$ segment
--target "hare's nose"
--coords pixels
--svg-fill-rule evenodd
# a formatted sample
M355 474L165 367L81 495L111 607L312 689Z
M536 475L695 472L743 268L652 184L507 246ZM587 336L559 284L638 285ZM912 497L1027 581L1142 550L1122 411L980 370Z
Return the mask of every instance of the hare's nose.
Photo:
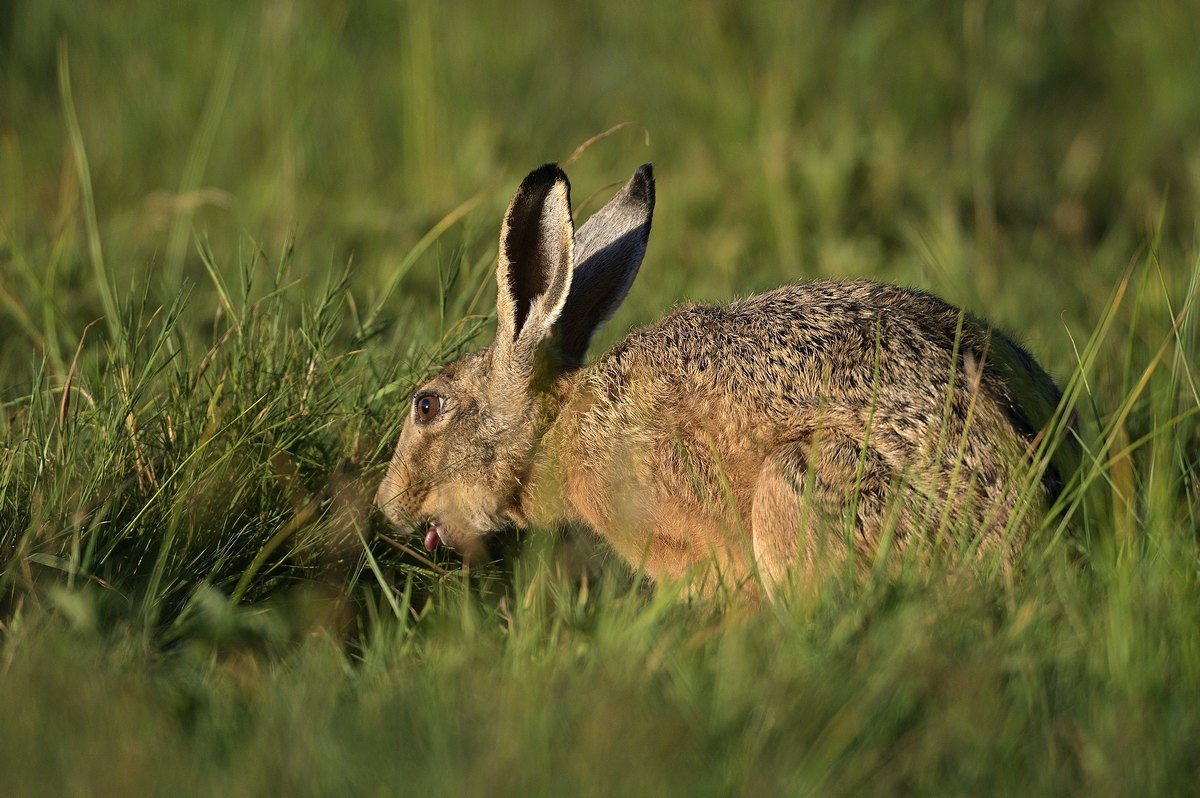
M407 496L409 482L407 478L407 469L401 464L394 463L390 466L375 495L375 504L394 524L400 524Z

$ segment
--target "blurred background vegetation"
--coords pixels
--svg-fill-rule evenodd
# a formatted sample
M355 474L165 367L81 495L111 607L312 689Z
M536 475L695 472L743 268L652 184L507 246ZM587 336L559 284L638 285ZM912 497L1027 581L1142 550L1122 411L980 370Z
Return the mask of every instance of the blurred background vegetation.
M430 0L292 0L180 2L13 0L0 5L0 433L0 773L13 793L372 792L407 783L426 791L683 793L921 791L1170 791L1200 762L1200 612L1196 586L1197 472L1196 211L1200 190L1200 14L1192 0L778 3L761 0L434 2ZM683 300L726 300L792 280L859 276L923 287L1000 323L1066 383L1089 339L1101 329L1082 401L1100 509L1078 515L1074 530L1104 541L1085 570L1053 557L1024 584L919 578L865 593L838 576L787 611L731 619L604 583L589 597L562 575L518 567L472 598L452 561L424 564L384 541L366 507L413 382L463 347L485 343L499 215L522 175L545 161L567 161L581 217L642 162L654 162L659 197L648 259L626 304L595 342L600 349Z
M29 2L8 3L0 32L3 72L0 209L8 251L54 273L32 288L6 263L5 289L43 330L50 324L30 293L51 291L67 349L78 341L79 320L100 316L85 252L79 185L60 101L59 54L66 52L105 256L117 289L171 297L183 279L208 286L193 236L206 238L223 264L252 246L275 254L294 239L301 275L335 272L354 259L353 293L370 298L435 222L478 193L483 205L413 271L403 294L420 308L444 263L463 245L475 256L491 245L506 197L523 174L541 162L564 159L583 141L622 122L629 125L572 165L577 201L627 175L639 162L654 161L661 191L651 257L616 331L649 320L679 298L727 298L787 281L823 276L867 276L928 286L1017 330L1062 374L1071 364L1058 320L1089 330L1099 302L1165 216L1164 239L1173 246L1190 246L1200 165L1197 147L1200 16L1189 2L1110 3L1064 2L763 3L745 2L576 3L294 2L176 4ZM30 338L9 319L1 333L5 365L28 358Z

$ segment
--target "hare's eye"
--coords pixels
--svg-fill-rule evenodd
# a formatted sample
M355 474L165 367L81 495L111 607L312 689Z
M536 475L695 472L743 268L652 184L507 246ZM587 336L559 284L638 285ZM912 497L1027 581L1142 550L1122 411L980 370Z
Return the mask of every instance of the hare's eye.
M422 394L414 398L414 412L416 420L421 423L428 423L435 419L439 414L442 408L443 400L440 396L433 394Z

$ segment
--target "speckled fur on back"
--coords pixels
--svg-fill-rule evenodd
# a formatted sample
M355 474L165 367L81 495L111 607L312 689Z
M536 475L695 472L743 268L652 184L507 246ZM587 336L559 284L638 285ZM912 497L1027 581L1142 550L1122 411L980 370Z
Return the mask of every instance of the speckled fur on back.
M987 324L923 292L870 282L820 282L784 287L722 307L690 306L676 311L652 327L634 331L591 366L581 366L592 333L624 298L644 255L653 209L653 184L648 165L577 233L570 224L568 183L556 166L533 172L513 199L501 237L497 338L488 349L458 361L420 389L377 501L394 524L428 527L426 545L447 544L470 557L484 535L506 524L583 523L598 532L627 562L656 579L685 578L754 590L756 573L769 590L792 574L857 557L869 561L884 541L901 548L916 536L937 537L953 552L1018 552L1064 475L1048 468L1038 489L1024 494L1029 456L1060 398L1054 383L1027 353Z

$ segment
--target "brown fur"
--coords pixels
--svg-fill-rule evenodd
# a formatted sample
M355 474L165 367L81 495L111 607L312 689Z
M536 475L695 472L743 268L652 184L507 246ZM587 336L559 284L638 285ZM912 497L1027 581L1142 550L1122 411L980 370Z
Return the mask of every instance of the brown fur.
M752 586L756 572L770 589L793 573L874 554L886 540L901 548L915 536L946 535L951 544L1009 556L1023 545L1047 496L1062 483L1051 468L1028 508L1020 500L1030 447L1060 398L1054 383L1027 353L984 323L922 292L869 282L819 282L784 287L722 307L693 306L678 310L654 326L633 332L592 366L580 366L591 333L622 301L645 253L653 206L653 183L647 166L579 232L571 233L567 178L555 167L544 167L527 177L507 213L501 238L497 337L489 348L451 364L416 393L441 397L442 411L428 424L409 419L376 500L391 521L404 526L434 521L442 542L471 557L485 535L505 525L582 523L598 532L624 560L656 579L699 578L704 588Z

